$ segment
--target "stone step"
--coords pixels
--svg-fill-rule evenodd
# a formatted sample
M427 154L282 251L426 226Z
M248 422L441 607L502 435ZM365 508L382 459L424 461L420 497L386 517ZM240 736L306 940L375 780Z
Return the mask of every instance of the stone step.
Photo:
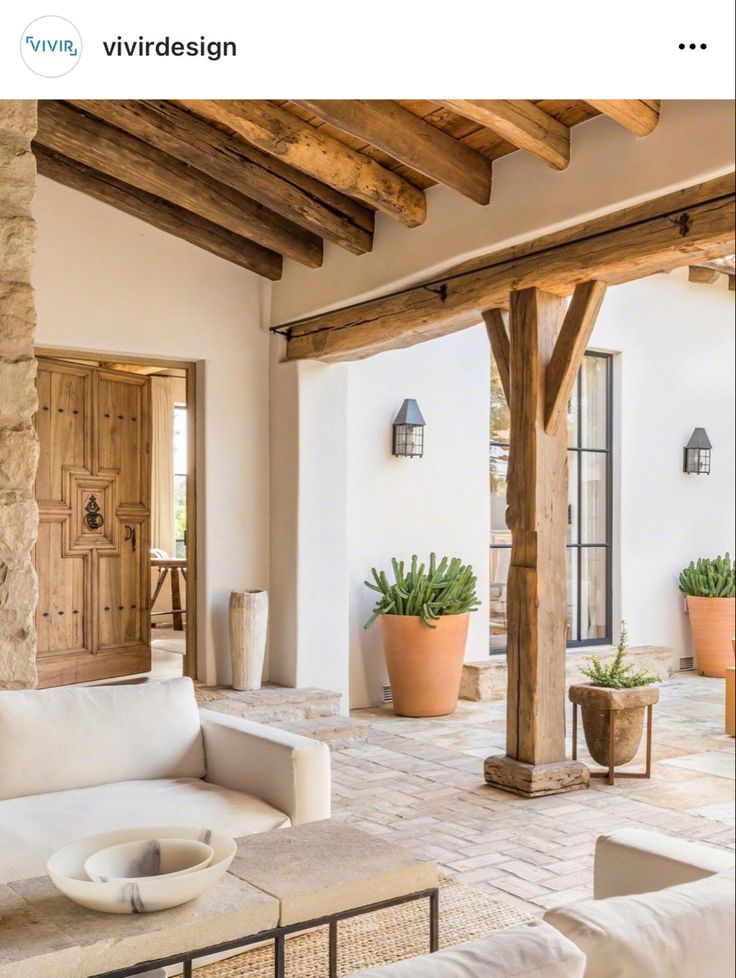
M276 724L278 727L296 734L327 743L331 750L338 750L353 747L366 742L371 724L370 720L339 716L334 717L319 717L311 719Z
M464 663L460 691L460 698L476 701L490 701L504 698L506 694L507 668L505 655L499 654L480 661ZM635 668L649 671L665 679L670 677L674 670L673 652L669 647L639 646L629 648L630 660ZM592 654L597 655L604 664L611 662L616 654L616 648L612 646L603 646L597 649L569 649L566 654L566 680L568 685L589 681L580 668L589 666Z
M209 687L198 685L194 691L201 707L263 723L285 723L339 715L341 693L315 688L290 688L267 683L260 690L240 691L227 687Z

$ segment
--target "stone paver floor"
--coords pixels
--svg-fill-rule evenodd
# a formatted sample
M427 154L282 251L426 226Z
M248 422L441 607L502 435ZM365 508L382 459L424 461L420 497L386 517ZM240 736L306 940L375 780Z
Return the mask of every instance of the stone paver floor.
M442 871L522 908L538 914L555 905L591 896L594 841L599 834L623 827L644 827L718 846L734 848L734 740L723 733L723 681L680 672L663 686L661 699L654 712L654 763L652 780L621 779L613 788L594 778L590 790L530 800L521 799L483 784L482 759L490 753L504 753L504 702L476 703L461 700L457 713L449 718L415 720L397 717L383 709L355 711L353 715L373 720L368 743L333 754L334 814L370 832L380 834L438 862Z

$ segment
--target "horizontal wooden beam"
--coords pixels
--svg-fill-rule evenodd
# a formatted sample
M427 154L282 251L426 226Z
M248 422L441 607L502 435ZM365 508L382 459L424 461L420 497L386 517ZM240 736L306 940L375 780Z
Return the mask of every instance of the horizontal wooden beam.
M61 103L41 101L38 106L38 130L34 141L43 147L178 206L257 244L292 258L310 267L321 266L323 248L321 239L237 192L139 140Z
M280 174L272 171L275 161L247 143L226 133L167 101L69 100L71 104L147 143L255 200L296 224L337 244L356 254L366 253L372 249L373 212L324 186L326 201L314 195L319 186L298 186L299 175L294 170ZM356 214L356 207L364 212Z
M593 279L613 284L732 253L735 228L734 201L734 173L684 189L456 266L440 277L390 295L287 324L290 335L287 354L290 359L309 358L329 360L356 359L388 349L406 346L476 324L484 309L508 307L510 291L532 287L570 295L578 283Z
M503 310L496 308L482 312L492 352L497 368L503 392L508 405L511 400L509 364L510 360L510 343L508 329L508 314Z
M298 104L336 128L362 139L422 174L457 191L484 206L491 199L492 165L491 160L415 115L394 101L360 99L356 100L296 100Z
M279 280L282 272L282 260L281 256L179 207L86 166L49 151L34 143L33 147L39 173L55 181L93 197L149 224L271 280Z
M422 224L426 218L426 199L423 193L400 176L311 126L291 113L267 101L243 100L177 100L180 104L207 120L225 126L261 150L325 183L344 194L358 199L411 227Z
M470 120L491 129L511 144L533 154L555 169L563 169L568 166L570 158L570 129L537 107L533 102L525 100L442 100L440 104Z
M659 120L659 101L649 100L586 100L589 105L610 118L637 136L647 136L657 127Z
M690 266L688 270L688 278L691 283L704 284L713 284L719 277L719 272L710 268L702 266Z
M545 430L552 437L556 436L567 413L567 406L607 288L602 281L588 281L576 285L545 373Z

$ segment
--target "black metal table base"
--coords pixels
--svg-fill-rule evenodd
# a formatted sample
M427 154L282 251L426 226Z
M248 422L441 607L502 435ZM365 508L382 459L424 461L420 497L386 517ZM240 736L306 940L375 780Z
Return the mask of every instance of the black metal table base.
M338 978L338 923L343 920L412 902L427 899L429 903L429 950L433 953L438 950L439 930L439 892L436 887L306 921L278 927L229 941L158 959L154 959L128 967L98 974L93 978L134 978L147 972L174 965L182 965L184 978L191 978L194 962L199 958L245 948L270 941L274 943L274 978L286 978L285 961L285 939L287 935L314 929L323 926L328 926L328 978Z

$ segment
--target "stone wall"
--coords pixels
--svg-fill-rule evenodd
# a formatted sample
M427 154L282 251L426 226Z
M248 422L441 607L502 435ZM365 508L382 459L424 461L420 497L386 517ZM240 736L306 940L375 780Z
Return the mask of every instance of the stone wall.
M460 698L476 701L488 701L502 699L506 697L507 667L505 655L495 655L481 661L464 663L460 691ZM634 646L629 649L631 660L635 668L651 672L665 680L673 674L674 664L672 649L658 646ZM566 653L566 685L589 681L582 671L582 667L589 667L591 663L591 652L583 649L568 649ZM605 664L612 662L617 651L614 647L603 646L596 650L597 657Z
M38 402L35 385L36 363L33 350L35 315L33 292L30 282L36 230L31 212L36 180L36 167L30 144L36 129L36 103L32 101L0 101L0 688L24 688L36 686L36 636L34 620L38 581L30 558L39 520L34 494L34 480L39 450L32 420Z

